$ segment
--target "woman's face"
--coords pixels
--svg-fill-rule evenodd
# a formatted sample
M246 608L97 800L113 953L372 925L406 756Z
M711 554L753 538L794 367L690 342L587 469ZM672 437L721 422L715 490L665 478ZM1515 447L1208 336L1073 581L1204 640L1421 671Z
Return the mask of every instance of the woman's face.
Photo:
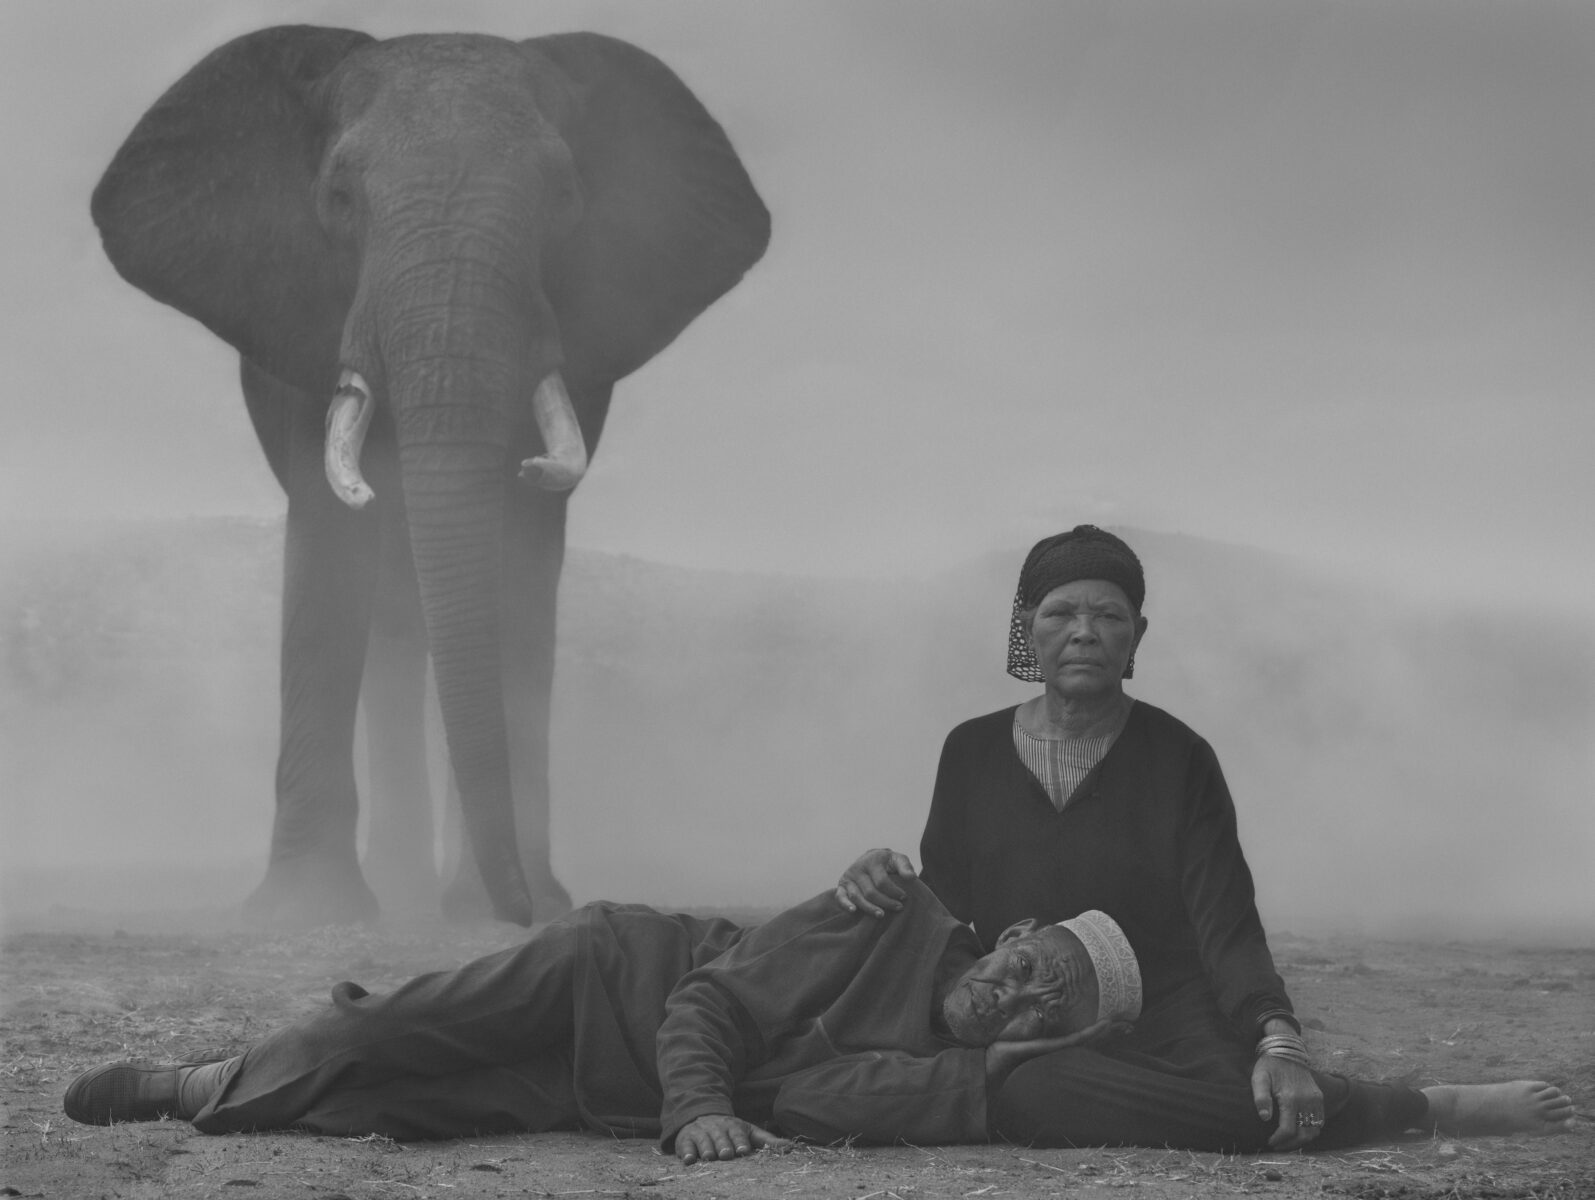
M1069 698L1087 698L1121 690L1125 668L1146 627L1146 620L1138 615L1120 586L1103 580L1080 580L1059 586L1046 594L1035 610L1030 623L1030 644L1050 691Z

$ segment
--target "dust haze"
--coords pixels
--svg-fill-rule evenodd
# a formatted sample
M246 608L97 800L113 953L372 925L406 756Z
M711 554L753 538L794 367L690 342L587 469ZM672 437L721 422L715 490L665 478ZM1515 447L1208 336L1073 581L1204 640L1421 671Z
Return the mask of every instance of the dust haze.
M1594 229L1595 8L1472 0L934 4L687 0L405 0L7 1L0 9L0 137L18 163L0 197L7 274L0 348L0 902L7 913L235 907L263 873L274 800L281 499L238 397L236 356L209 332L118 279L88 217L89 192L135 118L185 70L228 38L282 20L360 28L379 36L466 27L517 38L582 27L637 42L677 69L726 128L774 216L771 250L746 280L620 390L601 450L572 505L552 728L555 865L578 899L637 899L666 905L781 904L825 887L860 848L886 843L915 854L942 739L954 723L1027 696L1002 670L1016 564L1034 539L1083 520L1122 529L1147 562L1151 627L1130 691L1173 712L1213 742L1229 779L1269 928L1595 937L1595 471Z
M1147 564L1149 630L1130 691L1177 714L1214 743L1230 784L1270 930L1595 938L1595 819L1589 801L1595 721L1595 627L1565 614L1495 606L1441 608L1379 592L1299 560L1191 537L1123 528ZM555 867L580 902L603 897L681 907L786 905L827 886L860 849L886 844L915 854L942 738L956 721L1023 699L1031 690L1002 674L1012 577L1026 545L973 553L962 566L918 578L856 580L697 570L573 546L563 575L553 737ZM269 840L277 716L276 655L281 528L276 520L219 518L12 529L0 551L0 900L8 917L67 911L233 910L260 877Z

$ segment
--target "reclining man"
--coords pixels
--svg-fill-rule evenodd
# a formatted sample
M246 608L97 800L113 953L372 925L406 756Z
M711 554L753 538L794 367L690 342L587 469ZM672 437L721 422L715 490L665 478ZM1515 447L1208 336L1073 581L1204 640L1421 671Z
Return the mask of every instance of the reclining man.
M240 1056L212 1064L157 1068L115 1063L84 1073L68 1089L63 1106L72 1119L99 1124L177 1116L210 1133L296 1128L329 1134L410 1139L583 1128L619 1136L652 1136L688 1164L791 1145L780 1133L825 1142L844 1137L923 1144L989 1141L986 1096L1019 1063L1039 1053L1111 1037L1140 1013L1140 976L1131 947L1110 917L1093 911L1053 927L1027 921L1009 928L989 956L918 880L907 880L905 909L882 921L839 909L830 890L752 929L631 905L591 904L546 927L521 945L374 996L350 982L334 987L331 1007L270 1035ZM1432 1098L1408 1089L1356 1083L1361 1136L1392 1136L1421 1121ZM1529 1115L1494 1109L1532 1106L1543 1125L1571 1119L1571 1102L1555 1088L1536 1084L1535 1099L1476 1096L1490 1115L1457 1132L1508 1132ZM1371 1127L1367 1111L1390 1114Z
M1015 925L992 954L983 957L973 932L950 917L929 891L915 884L915 902L886 922L839 911L828 891L751 929L632 905L590 904L552 923L518 946L373 996L351 982L334 986L331 1007L267 1036L241 1056L208 1065L157 1068L117 1064L86 1072L65 1093L66 1115L97 1124L177 1116L214 1133L296 1128L337 1135L379 1134L403 1140L582 1127L618 1136L653 1136L688 1163L787 1145L767 1127L824 1140L850 1135L881 1141L986 1141L986 1087L1031 1054L1095 1039L1139 1012L1139 976L1128 944L1109 917L1091 912L1061 926Z

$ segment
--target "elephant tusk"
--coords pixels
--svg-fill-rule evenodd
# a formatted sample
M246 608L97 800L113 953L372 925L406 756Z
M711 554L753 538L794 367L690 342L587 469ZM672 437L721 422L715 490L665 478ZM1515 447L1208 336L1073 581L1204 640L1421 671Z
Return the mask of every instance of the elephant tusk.
M550 491L566 491L575 487L587 470L588 458L581 430L562 376L556 371L549 373L537 387L532 401L535 418L547 452L522 461L519 477Z
M361 474L360 461L363 442L371 420L374 404L368 385L357 372L345 368L340 377L338 387L327 413L324 462L327 478L335 494L348 506L357 510L363 508L375 495Z

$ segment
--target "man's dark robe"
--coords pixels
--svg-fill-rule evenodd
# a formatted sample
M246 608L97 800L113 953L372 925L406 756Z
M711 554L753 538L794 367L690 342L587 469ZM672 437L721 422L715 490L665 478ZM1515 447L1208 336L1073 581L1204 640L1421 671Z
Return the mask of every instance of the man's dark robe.
M206 1132L295 1127L337 1134L379 1133L399 1139L582 1126L614 1135L658 1137L668 1151L680 1128L698 1116L724 1113L820 1140L848 1137L925 1142L981 1141L986 1137L984 1050L957 1046L932 1025L936 980L960 972L980 956L976 939L916 880L904 911L882 920L843 912L829 891L753 929L631 905L591 904L542 930L526 943L448 971L420 977L383 996L340 983L329 1008L266 1038L247 1053L193 1124Z

